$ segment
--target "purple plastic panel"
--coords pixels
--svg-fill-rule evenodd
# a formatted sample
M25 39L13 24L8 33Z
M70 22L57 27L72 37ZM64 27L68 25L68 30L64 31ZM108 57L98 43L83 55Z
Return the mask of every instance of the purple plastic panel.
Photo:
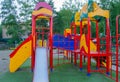
M35 10L37 10L41 8L41 7L46 8L52 11L52 8L49 6L51 5L49 5L45 2L40 2L36 5Z

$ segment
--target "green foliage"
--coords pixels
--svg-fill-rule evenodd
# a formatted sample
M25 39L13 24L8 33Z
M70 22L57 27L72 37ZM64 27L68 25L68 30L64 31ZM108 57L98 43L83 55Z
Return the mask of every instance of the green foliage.
M0 24L0 40L2 37L2 28Z
M19 21L24 22L29 21L27 20L31 20L31 14L33 10L33 6L32 8L33 5L32 4L28 4L29 2L30 1L27 2L22 0L18 0L18 3L21 4L19 10L20 11L19 15L18 15L20 19L19 20Z
M53 0L46 0L46 2L50 5L52 9L54 14L56 14L56 9L55 11L56 7L55 9Z
M3 0L1 3L1 12L0 17L3 19L10 14L14 14L15 16L16 12L15 10L16 6L14 4L13 6L13 1L11 0Z
M110 7L112 1L113 3L113 0L100 0L100 5L102 8L103 9L108 9L109 11Z
M54 32L63 34L65 28L70 28L71 19L74 13L78 10L80 10L80 6L83 4L78 1L80 0L74 0L70 1L72 0L68 0L64 2L63 5L63 6L59 12L57 12L55 17L54 18Z
M53 29L54 33L58 33L63 34L64 27L62 17L60 13L58 12L57 12L55 17L54 18L53 23L54 21L54 23L53 27L54 25Z
M32 1L36 4L39 2L45 2L45 0L34 0Z
M54 17L54 22L53 20L54 24L54 33L58 33L63 34L65 28L69 28L70 26L70 22L72 14L73 14L71 10L67 9L63 9L65 8L61 9L58 13L57 11L56 14Z
M120 14L120 8L119 10L120 6L119 3L120 5L120 1L118 0L109 0L111 1L105 0L100 0L100 4L103 9L108 9L110 12L110 22L111 34L115 36L116 29L115 31L116 23L116 16ZM101 24L101 26L102 26L102 25Z
M17 28L19 27L17 26L19 26L16 18L17 18L16 12L15 8L16 8L14 4L13 6L13 1L11 0L3 0L2 3L1 13L2 21L2 28L6 28L7 30L7 34L12 36L11 44L12 43L15 41L19 41L20 40L20 34L21 33L17 33L22 30ZM19 34L18 36L17 34L18 34Z
M36 25L37 23L37 27L48 27L48 20L42 19L38 19L40 20L37 20Z
M10 44L13 43L20 43L18 42L22 39L21 38L25 33L26 32L28 31L29 33L29 29L31 29L30 25L31 23L31 17L32 7L31 7L32 5L27 3L27 2L21 0L17 0L17 4L13 4L16 3L12 0L3 0L1 6L2 4L1 10L2 24L2 28L8 29L7 30L7 35L11 35L12 37L9 42ZM17 7L18 8L16 9L16 5L17 5L18 3L20 8ZM19 11L18 13L18 10L16 10L19 9Z
M92 36L91 34L92 38L94 38L96 37L96 24L92 22L91 23L91 32Z
M21 37L25 32L30 33L31 28L30 23L31 25L31 14L33 10L36 3L43 1L47 2L52 7L53 11L53 25L54 33L60 33L62 34L65 28L69 28L70 26L70 21L72 17L72 16L75 12L80 10L83 4L78 0L67 0L64 2L62 7L60 11L56 12L54 5L54 4L53 0L26 0L28 1L21 0L17 0L16 3L18 4L14 4L15 3L14 0L3 0L1 4L1 12L0 16L2 20L2 27L7 29L7 34L12 36L12 42L16 42L15 41L16 38L18 42L21 38ZM115 35L115 31L116 19L115 20L116 16L120 13L119 7L120 9L120 1L118 0L109 0L111 1L104 0L100 0L99 4L102 8L106 10L106 9L110 10L110 23L111 31L112 35ZM100 22L99 23L99 30L100 34L105 35L105 19L102 18ZM41 19L37 21L37 27L48 27L48 21L43 19ZM92 35L95 35L95 30L92 30ZM95 25L93 24L91 25L93 25L92 29L94 29ZM18 5L20 6L18 7L17 5ZM1 35L1 31L0 33Z
M64 28L66 28L70 27L70 25L71 21L70 21L73 14L73 12L69 9L63 9L65 8L61 9L59 13L60 13L62 21L63 21Z
M111 32L112 32L112 35L115 35L115 27L116 27L116 16L120 14L120 9L119 9L120 8L120 5L119 4L120 4L120 1L119 0L118 1L111 2L111 8L110 9L111 12L110 12L110 26L111 26ZM120 24L120 23L119 23ZM120 25L119 26L120 26Z
M18 15L19 19L18 20L20 24L18 25L25 28L24 29L26 33L31 31L31 23L32 15L33 7L33 3L30 3L33 1L30 0L26 2L27 1L21 0L16 1L20 4L21 4L19 9L20 13Z
M76 11L80 10L80 7L84 4L79 2L81 1L77 0L66 0L63 4L63 9L67 9L72 11L71 12L75 13Z

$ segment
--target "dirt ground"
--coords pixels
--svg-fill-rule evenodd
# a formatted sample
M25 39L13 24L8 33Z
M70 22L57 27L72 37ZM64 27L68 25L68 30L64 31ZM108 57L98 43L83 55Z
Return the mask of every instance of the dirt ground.
M8 71L9 69L9 56L12 51L13 50L0 50L0 75Z

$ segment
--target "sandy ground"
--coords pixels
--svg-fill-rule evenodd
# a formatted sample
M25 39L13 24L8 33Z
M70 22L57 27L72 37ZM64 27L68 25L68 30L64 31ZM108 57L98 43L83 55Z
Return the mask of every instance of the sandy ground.
M9 56L12 51L10 50L0 50L0 75L8 71L9 69Z

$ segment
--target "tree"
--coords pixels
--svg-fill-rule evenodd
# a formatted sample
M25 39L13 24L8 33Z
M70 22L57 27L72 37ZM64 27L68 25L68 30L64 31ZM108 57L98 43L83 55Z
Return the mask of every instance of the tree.
M56 10L55 9L57 8L55 8L53 0L46 0L46 2L50 5L52 9L54 14L56 14Z
M63 22L64 28L69 28L70 27L71 19L74 14L73 13L70 9L63 9L65 8L61 9L59 13L60 13L61 18Z
M2 37L2 28L0 24L0 40Z
M13 4L12 0L3 0L1 3L2 7L1 8L1 12L0 16L3 21L4 19L4 18L11 14L15 14L14 15L16 14L15 8L16 8Z
M119 1L115 1L111 2L110 13L110 23L112 35L115 35L116 31L115 26L116 28L116 16L120 14L120 8L119 10L120 6L119 3L120 5L120 1L118 0ZM119 24L120 24L120 23L119 22Z
M104 0L100 0L100 6L104 9L108 9L110 12L110 22L111 34L115 36L115 32L116 20L116 16L119 15L120 11L119 9L120 7L119 3L120 5L120 0L109 0L111 1Z
M45 2L45 0L34 0L32 1L36 4L39 2Z
M73 16L76 11L80 10L80 8L83 3L82 3L78 0L74 0L70 1L72 0L68 0L63 3L63 7L61 9L58 13L59 16L62 16L58 18L60 18L60 20L57 20L61 22L58 22L62 24L60 28L61 28L63 29L59 29L61 33L62 30L62 34L65 28L70 28L70 26L71 20Z
M82 0L80 3L80 0L66 0L63 4L63 9L68 9L72 11L74 13L79 10L80 10L81 6L83 5Z
M31 20L32 16L33 6L34 6L32 2L31 4L32 0L27 1L27 2L23 0L17 0L17 3L21 4L19 6L19 12L18 16L19 16L18 20L20 24L21 27L24 27L24 29L26 33L30 31L31 29Z
M100 5L102 8L103 9L108 9L109 11L111 4L111 2L114 0L100 0Z
M54 24L53 27L54 25L53 31L54 33L58 33L63 34L64 26L61 14L58 12L56 12L56 16L54 16L54 22L53 20Z
M21 38L21 35L23 35L23 32L20 26L19 25L18 21L17 20L18 16L16 15L18 14L15 8L17 7L14 5L14 1L12 0L3 0L1 4L2 5L1 10L1 16L0 16L2 19L2 28L6 28L7 30L7 34L12 36L11 40L9 41L12 43L16 41L17 42L19 42Z

